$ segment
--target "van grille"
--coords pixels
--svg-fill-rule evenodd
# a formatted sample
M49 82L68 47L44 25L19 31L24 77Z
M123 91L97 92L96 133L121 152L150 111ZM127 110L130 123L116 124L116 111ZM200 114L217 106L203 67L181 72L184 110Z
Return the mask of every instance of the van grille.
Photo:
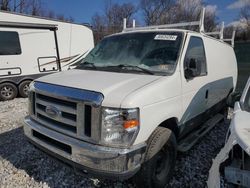
M87 103L75 101L67 99L63 99L42 94L36 93L33 100L34 104L34 112L35 120L39 123L48 128L52 129L70 136L81 138L83 139L92 137L92 115L93 107ZM52 109L52 112L47 109Z

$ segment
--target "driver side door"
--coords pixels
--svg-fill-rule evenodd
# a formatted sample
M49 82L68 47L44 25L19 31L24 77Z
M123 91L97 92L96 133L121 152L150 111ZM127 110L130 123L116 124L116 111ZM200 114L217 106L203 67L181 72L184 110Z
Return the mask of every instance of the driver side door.
M208 98L209 82L208 74L207 69L207 64L205 48L203 40L200 36L191 35L187 36L186 44L184 48L185 55L182 59L181 71L182 83L182 103L183 115L181 121L180 120L181 126L181 134L184 135L202 123L206 110Z

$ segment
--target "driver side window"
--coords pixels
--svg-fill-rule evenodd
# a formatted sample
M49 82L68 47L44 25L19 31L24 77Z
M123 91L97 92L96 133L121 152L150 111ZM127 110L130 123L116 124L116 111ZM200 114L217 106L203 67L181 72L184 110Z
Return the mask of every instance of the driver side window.
M196 72L195 77L198 76L202 76L207 75L207 71L206 60L205 50L204 46L203 41L201 38L192 36L190 39L187 50L184 62L184 69L187 70L197 69Z

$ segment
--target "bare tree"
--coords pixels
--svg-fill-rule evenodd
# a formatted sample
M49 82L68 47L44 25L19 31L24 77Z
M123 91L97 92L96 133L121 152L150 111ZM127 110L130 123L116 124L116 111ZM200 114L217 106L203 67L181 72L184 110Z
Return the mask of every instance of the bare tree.
M23 13L25 8L26 1L24 0L14 0L13 3L13 12L16 12Z
M11 0L0 0L0 9L2 10L9 11L10 9L10 4Z
M55 12L51 10L49 10L47 16L49 18L55 19L53 18L57 17L55 16Z
M246 5L242 8L241 8L240 12L240 16L247 24L249 28L250 26L250 5Z
M240 13L240 19L243 24L247 26L240 32L239 32L241 36L238 37L242 40L249 40L250 38L250 6L249 4L245 4L245 6L241 8Z
M175 19L176 17L176 22L191 21L197 20L199 19L201 10L203 6L202 5L202 0L178 0L176 6L176 14Z
M216 11L217 7L215 6L207 6L205 14L205 18L204 23L205 31L210 32L216 29L216 28L218 24L217 20L218 20L217 16L216 15Z
M106 1L104 17L106 21L106 24L108 28L110 33L114 33L120 31L121 31L122 27L123 19L126 18L129 24L130 22L130 25L132 21L132 17L135 13L137 11L135 7L132 3L127 3L121 4L121 5L116 3L114 4L110 1Z
M38 16L40 16L42 13L41 14L42 10L42 5L41 0L30 0L31 15Z
M104 36L108 34L106 25L104 17L99 15L97 12L92 18L91 23L94 34L95 42L99 42Z
M148 25L156 25L173 23L186 22L194 21L199 20L201 11L204 5L203 0L179 0L175 1L169 0L141 0L140 5L142 11L144 16L145 24ZM217 25L216 20L216 7L210 6L208 11L206 11L205 18L205 28L208 32L209 31L213 30L216 26Z
M123 26L123 19L126 18L128 23L128 24L132 25L132 18L138 9L131 3L124 3L122 4L114 3L113 4L111 0L109 0L105 2L104 13L103 15L97 14L93 15L92 20L91 22L94 33L95 38L97 42L101 40L104 36L121 31Z
M172 9L174 5L174 1L172 0L141 0L140 2L140 6L144 16L144 20L146 25L153 25L167 23L171 22L172 19L171 18L170 10Z

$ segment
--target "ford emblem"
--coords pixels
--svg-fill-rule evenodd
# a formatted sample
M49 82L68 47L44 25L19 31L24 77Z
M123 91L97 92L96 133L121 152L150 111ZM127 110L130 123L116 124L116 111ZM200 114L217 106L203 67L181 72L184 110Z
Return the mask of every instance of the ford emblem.
M45 112L47 112L45 113L51 117L55 117L54 118L60 115L61 114L60 110L53 106L46 106Z

